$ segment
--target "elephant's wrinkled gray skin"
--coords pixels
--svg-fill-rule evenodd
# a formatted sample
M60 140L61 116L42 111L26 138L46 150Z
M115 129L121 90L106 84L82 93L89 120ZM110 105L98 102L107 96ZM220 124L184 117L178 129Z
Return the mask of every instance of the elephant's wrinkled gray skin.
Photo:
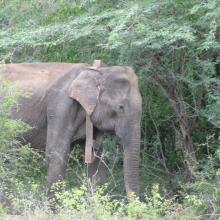
M97 69L92 69L88 64L61 64L60 65L55 63L45 64L40 63L36 64L18 64L6 65L4 77L13 81L20 81L20 87L24 90L32 93L32 97L21 100L20 110L14 116L22 119L34 127L30 132L24 135L25 140L31 143L33 147L42 148L46 145L46 153L49 160L47 179L49 187L58 180L63 178L65 173L66 165L70 151L71 144L80 139L85 139L85 122L87 113L90 117L94 127L97 132L113 132L120 138L124 151L124 173L125 185L127 194L134 191L138 196L139 190L139 180L138 182L139 168L140 134L140 124L142 108L142 103L139 91L137 77L130 67L115 66L111 67L101 67ZM31 73L31 67L39 70ZM69 71L63 71L59 72L58 68ZM19 69L23 74L18 75Z

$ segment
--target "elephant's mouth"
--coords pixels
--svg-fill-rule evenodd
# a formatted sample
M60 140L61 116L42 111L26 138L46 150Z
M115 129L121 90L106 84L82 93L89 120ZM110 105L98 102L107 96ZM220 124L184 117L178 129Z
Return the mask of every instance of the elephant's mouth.
M114 132L116 127L116 125L115 120L109 119L97 119L96 121L96 117L93 117L92 115L91 120L92 122L94 127L99 130L101 130L105 132Z
M108 133L113 133L115 130L115 126L111 126L111 127L107 124L102 123L100 124L94 124L94 127L99 130L101 130Z

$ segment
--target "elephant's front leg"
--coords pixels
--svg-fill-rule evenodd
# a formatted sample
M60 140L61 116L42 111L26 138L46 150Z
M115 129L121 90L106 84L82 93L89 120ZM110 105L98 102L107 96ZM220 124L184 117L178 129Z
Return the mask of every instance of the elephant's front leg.
M47 136L46 153L48 160L47 184L50 189L53 184L58 181L63 179L66 170L70 148L72 138L74 134L74 119L76 112L74 108L72 103L66 103L65 105L63 104L55 108L48 109L47 118Z
M59 139L55 138L54 140L55 140L53 144L50 145L54 145L49 147L50 143L47 148L51 149L49 150L47 150L48 165L47 180L47 186L50 188L53 184L59 180L62 180L65 174L66 169L67 165L68 158L70 150L70 144L68 140L69 138L64 137L58 135ZM54 136L53 132L49 131L50 135L47 135L51 137ZM65 138L68 139L64 141ZM56 140L56 144L55 142Z

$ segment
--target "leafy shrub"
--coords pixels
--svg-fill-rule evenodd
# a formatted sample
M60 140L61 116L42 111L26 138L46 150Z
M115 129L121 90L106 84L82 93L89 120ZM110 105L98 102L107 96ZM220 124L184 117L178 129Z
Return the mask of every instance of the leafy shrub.
M1 150L6 149L15 145L18 144L18 143L15 138L16 137L20 134L27 131L30 127L26 124L20 120L15 120L10 118L13 109L15 110L16 103L18 98L22 95L20 91L11 85L10 82L0 80L0 98L1 96L0 105L0 129L1 127L0 136L0 148Z
M30 126L18 119L16 120L11 118L12 114L12 111L16 111L16 107L17 101L22 95L18 88L15 88L10 82L1 80L0 89L0 98L1 96L0 105L0 191L4 193L4 197L10 200L12 208L17 211L19 211L21 207L22 200L34 195L34 194L39 186L39 184L35 185L43 177L42 166L38 165L42 163L43 159L41 155L35 151L34 151L28 146L22 146L20 142L16 138L23 133L29 130ZM35 195L39 194L37 192Z

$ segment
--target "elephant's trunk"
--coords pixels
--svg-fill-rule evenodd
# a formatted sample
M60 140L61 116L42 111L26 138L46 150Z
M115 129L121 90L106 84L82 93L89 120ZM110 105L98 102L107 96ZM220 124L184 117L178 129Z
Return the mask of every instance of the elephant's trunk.
M139 195L139 164L140 144L140 114L135 117L132 117L126 124L124 128L122 139L122 142L124 150L124 178L126 190L128 196L128 198L130 193L134 192L138 197Z

